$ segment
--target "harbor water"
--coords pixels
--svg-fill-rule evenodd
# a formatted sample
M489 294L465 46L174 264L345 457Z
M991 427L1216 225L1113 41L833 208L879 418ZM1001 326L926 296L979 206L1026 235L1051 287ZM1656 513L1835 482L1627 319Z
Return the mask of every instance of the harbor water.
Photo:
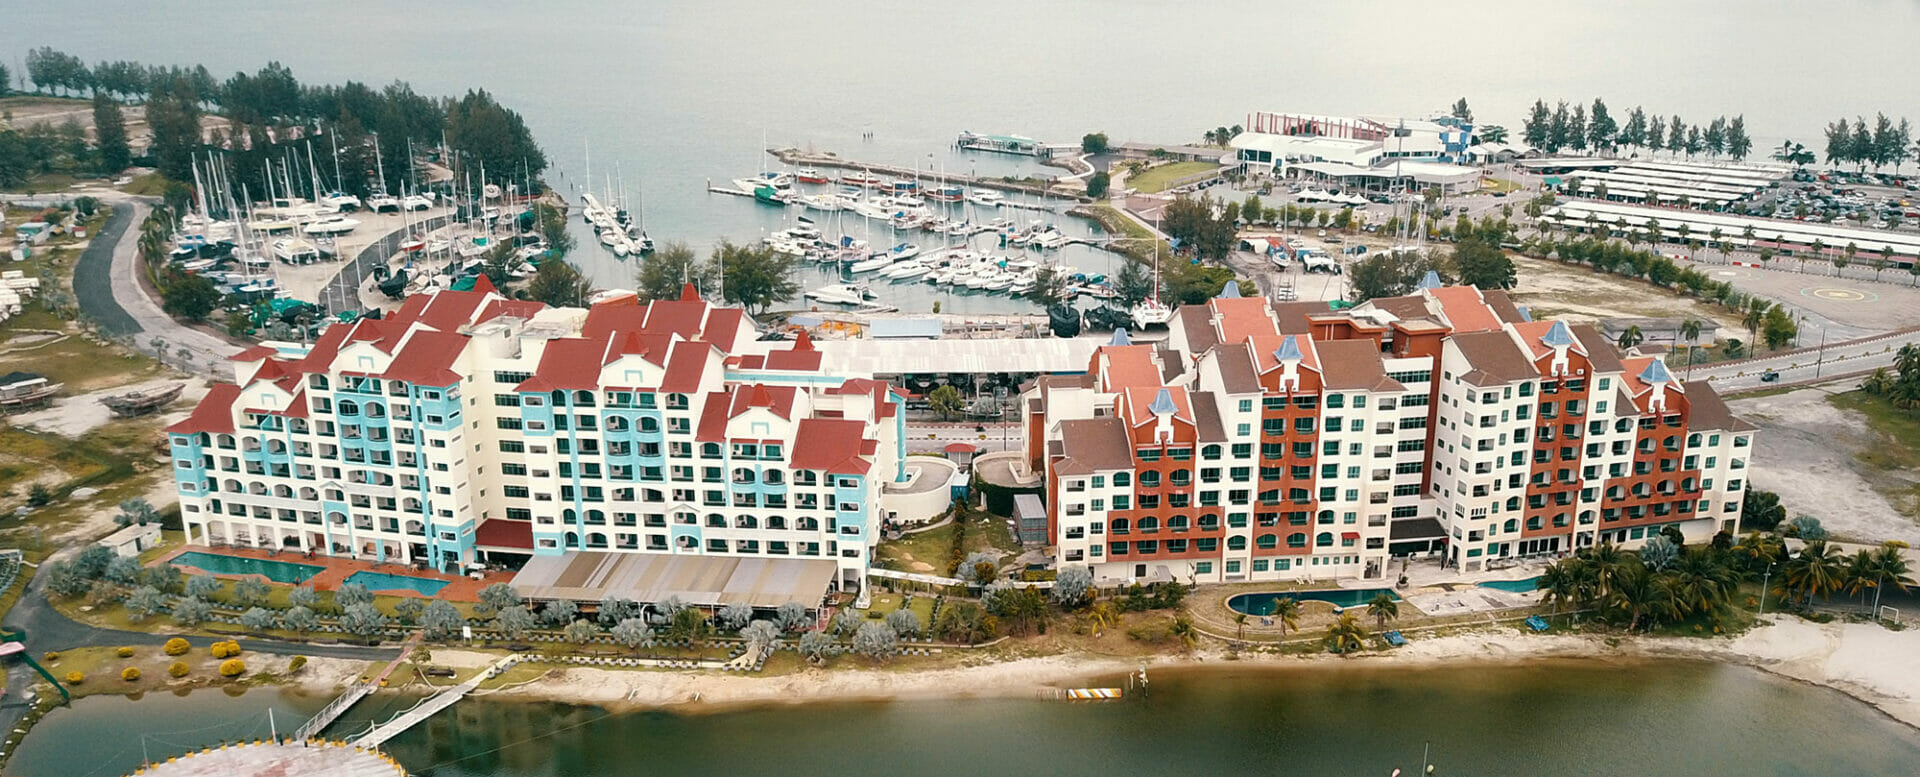
M424 94L453 94L481 87L524 115L556 167L547 178L564 192L605 191L613 174L656 241L681 240L703 252L721 239L756 240L787 225L781 210L706 190L774 164L762 145L810 148L857 160L986 176L1057 175L1028 158L953 150L958 132L1017 133L1060 144L1101 129L1117 141L1193 144L1209 128L1243 123L1251 110L1421 116L1468 97L1478 119L1517 129L1534 99L1585 101L1604 96L1618 117L1634 105L1699 124L1719 115L1744 114L1758 154L1790 137L1818 151L1822 128L1839 116L1920 116L1905 51L1920 30L1920 4L1849 4L1843 14L1818 4L1575 0L1547 8L1522 0L1457 3L1226 0L1176 8L1154 3L866 3L844 0L788 5L733 0L627 3L608 0L477 6L455 0L341 0L321 6L266 3L208 5L188 0L103 0L81 15L57 4L15 3L0 26L0 54L15 66L28 49L48 44L89 61L131 59L151 64L205 64L218 75L281 61L306 83L407 81ZM599 286L629 286L636 265L588 243L574 257ZM941 307L962 312L1032 310L1001 295L953 295ZM927 286L888 297L905 310L926 310L938 296ZM1090 270L1111 259L1089 248L1063 250L1067 262ZM809 271L808 288L830 280Z
M1103 704L1035 700L964 700L810 704L685 715L667 712L609 713L599 708L471 698L390 742L387 751L420 777L612 777L636 774L762 777L1025 774L1098 777L1116 774L1283 774L1299 777L1416 774L1427 742L1439 775L1577 777L1632 774L1701 777L1860 777L1909 774L1920 760L1920 734L1837 692L1786 681L1747 668L1674 661L1606 665L1542 662L1513 666L1379 667L1356 661L1286 669L1238 666L1153 673L1150 692ZM231 698L215 691L177 697L87 699L49 715L23 745L8 772L21 777L93 777L122 774L137 766L142 742L151 754L266 734L265 708L291 721L324 701L262 689Z

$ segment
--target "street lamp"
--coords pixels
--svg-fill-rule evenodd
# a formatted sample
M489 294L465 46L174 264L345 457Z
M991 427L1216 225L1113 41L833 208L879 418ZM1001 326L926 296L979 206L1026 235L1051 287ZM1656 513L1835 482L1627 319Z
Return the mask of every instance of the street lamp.
M1763 579L1762 590L1760 596L1760 602L1759 611L1756 617L1764 617L1765 600L1768 593L1768 582L1772 570L1777 562L1769 562L1767 568L1763 574Z

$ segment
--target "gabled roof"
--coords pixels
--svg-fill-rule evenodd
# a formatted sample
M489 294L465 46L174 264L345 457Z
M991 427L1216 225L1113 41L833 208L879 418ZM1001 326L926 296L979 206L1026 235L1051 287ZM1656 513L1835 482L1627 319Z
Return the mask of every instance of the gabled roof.
M706 342L681 342L674 348L659 390L672 393L691 393L698 390L706 373L709 358L714 352L713 346Z
M1223 391L1234 394L1262 393L1262 387L1255 366L1255 359L1250 354L1251 343L1217 347L1213 352L1221 378Z
M1152 345L1111 346L1100 347L1096 352L1096 361L1105 356L1105 364L1101 370L1105 390L1114 391L1130 387L1161 385L1162 374L1153 360L1155 351Z
M1500 329L1502 322L1484 302L1478 290L1470 286L1448 286L1425 291L1440 303L1442 315L1455 332L1474 332Z
M1406 386L1386 376L1379 350L1370 339L1323 341L1315 343L1323 364L1324 387L1328 389L1404 392Z
M1619 372L1623 370L1620 354L1614 343L1603 336L1589 324L1578 324L1570 327L1570 331L1582 345L1594 372Z
M1137 387L1124 389L1125 407L1131 426L1138 427L1155 420L1156 416L1163 413L1171 415L1175 420L1190 424L1195 421L1186 387Z
M1264 299L1235 297L1211 300L1207 306L1214 312L1219 342L1236 343L1255 336L1270 336L1278 333L1274 319L1270 317L1268 304Z
M1691 381L1683 385L1689 405L1688 427L1692 430L1715 430L1735 432L1754 431L1756 427L1733 414L1717 391L1706 381Z
M795 371L813 372L819 370L823 359L823 353L815 348L809 335L803 329L796 337L790 349L767 352L763 367L768 370Z
M407 338L381 378L437 387L447 386L459 381L460 375L451 368L470 342L470 337L451 331L416 329Z
M865 475L872 464L861 455L867 448L864 437L865 423L849 419L809 418L801 421L797 427L790 462L793 469L821 470L833 474Z
M1321 362L1317 354L1317 343L1305 335L1288 335L1256 337L1249 340L1253 352L1258 373L1264 374L1281 368L1285 361L1298 359L1301 368L1317 372L1321 369Z
M1217 398L1212 392L1192 392L1191 397L1198 440L1202 442L1227 442L1228 438L1222 421L1217 403Z
M1133 447L1123 421L1115 416L1101 418L1067 420L1060 422L1060 459L1053 463L1054 472L1061 475L1082 475L1100 471L1130 469L1133 465Z
M233 407L241 392L241 387L228 383L221 383L213 385L187 418L168 426L165 431L171 434L231 433L235 430Z
M1476 386L1498 385L1538 377L1538 371L1529 357L1518 348L1513 339L1504 331L1454 333L1449 339L1459 350L1472 369L1462 376L1465 381Z
M578 338L558 338L546 342L534 374L515 388L519 392L545 392L559 390L593 390L598 388L608 342L602 340Z

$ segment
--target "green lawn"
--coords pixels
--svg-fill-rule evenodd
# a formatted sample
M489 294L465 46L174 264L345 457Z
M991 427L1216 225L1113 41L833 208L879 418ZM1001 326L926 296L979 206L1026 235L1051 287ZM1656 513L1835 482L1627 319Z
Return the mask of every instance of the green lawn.
M1516 181L1487 177L1483 177L1481 184L1481 192L1512 192L1522 188L1522 184Z
M165 194L168 182L164 177L157 173L150 173L136 178L128 185L121 187L123 191L133 195L158 197Z
M927 531L906 535L902 539L881 543L876 556L890 569L946 576L958 528L954 523ZM966 521L966 536L962 546L960 557L976 551L995 549L1011 554L1019 552L1020 546L1015 540L1003 517L975 512ZM914 566L915 562L923 562L933 569Z
M1156 166L1136 175L1129 176L1124 185L1142 193L1158 193L1170 187L1175 181L1191 176L1217 169L1219 165L1214 163L1195 161L1189 162L1175 162Z

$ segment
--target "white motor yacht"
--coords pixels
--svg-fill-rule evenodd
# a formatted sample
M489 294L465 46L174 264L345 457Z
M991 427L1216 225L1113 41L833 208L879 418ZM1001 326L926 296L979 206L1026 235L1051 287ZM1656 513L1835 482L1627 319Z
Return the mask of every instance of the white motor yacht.
M274 241L270 247L271 251L276 258L283 262L291 264L308 264L319 260L321 254L314 245L306 241L292 238L283 238Z
M999 191L988 189L971 189L966 196L966 200L974 204L984 206L998 206L1004 199L1004 195Z
M813 300L835 304L858 305L866 302L866 292L864 286L855 284L833 284L806 292L805 297Z
M401 210L401 200L384 192L373 193L364 203L368 209L376 213L397 212Z
M304 234L317 236L324 235L330 236L350 233L359 226L361 222L355 219L337 216L310 223L302 230Z

